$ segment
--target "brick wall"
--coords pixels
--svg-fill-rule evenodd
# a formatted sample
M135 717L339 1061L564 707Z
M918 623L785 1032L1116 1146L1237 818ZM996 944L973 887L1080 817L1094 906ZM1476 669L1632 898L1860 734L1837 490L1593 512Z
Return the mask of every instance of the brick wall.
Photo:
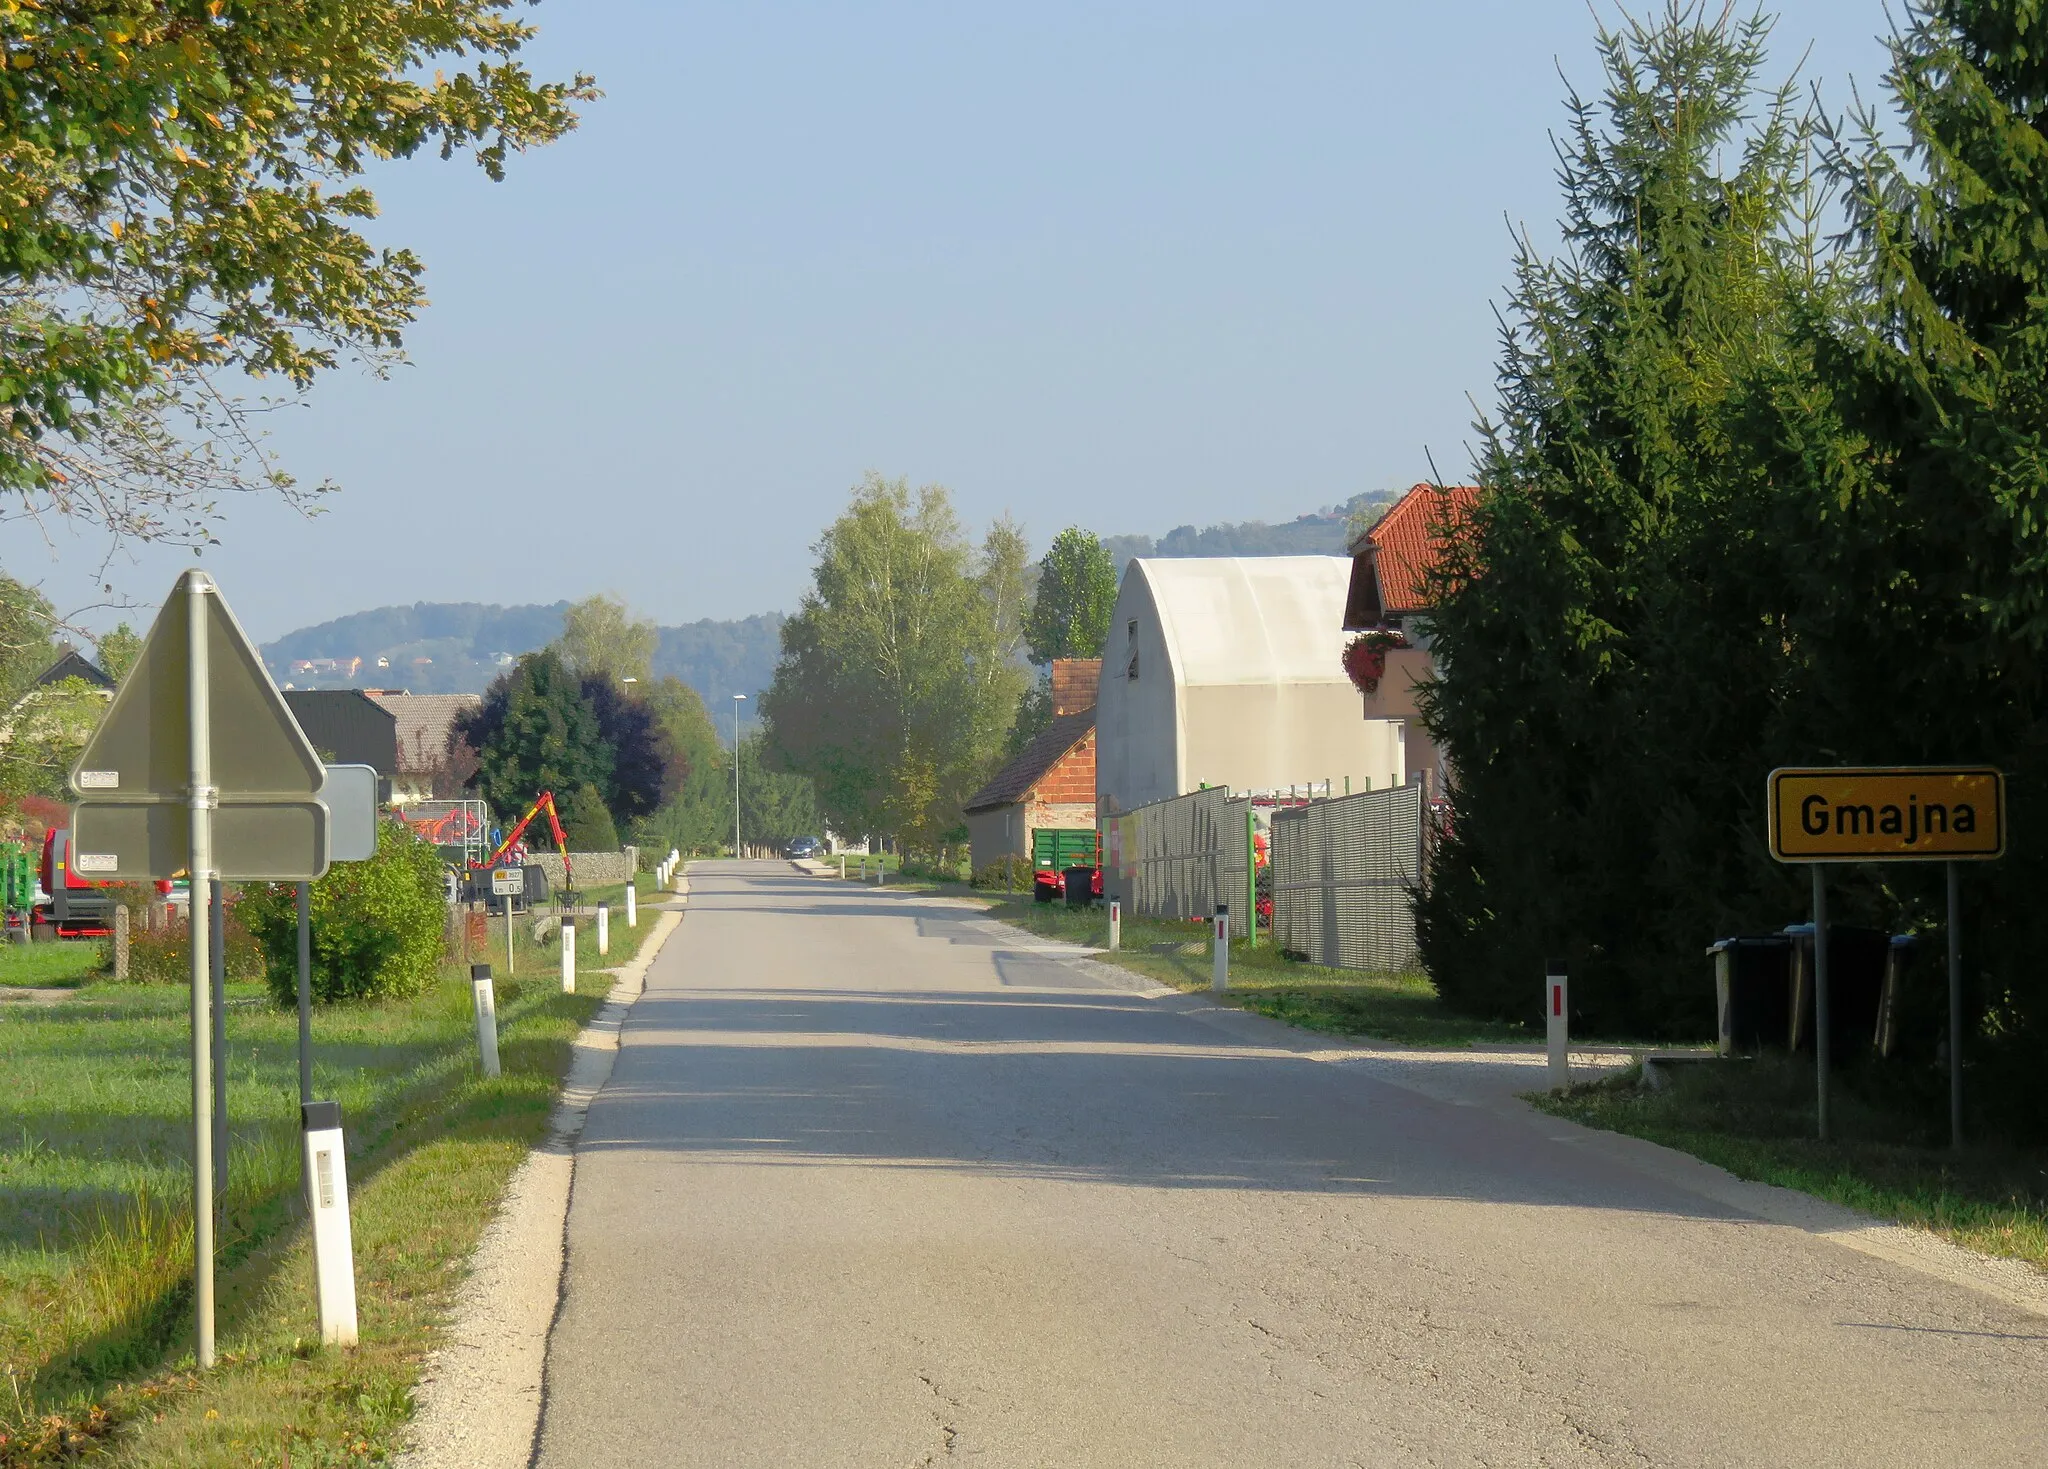
M1084 740L1060 759L1054 766L1032 789L1031 799L1038 804L1094 804L1096 788L1096 735L1092 729Z
M1051 687L1054 716L1077 713L1094 706L1097 701L1101 659L1054 659L1051 665Z

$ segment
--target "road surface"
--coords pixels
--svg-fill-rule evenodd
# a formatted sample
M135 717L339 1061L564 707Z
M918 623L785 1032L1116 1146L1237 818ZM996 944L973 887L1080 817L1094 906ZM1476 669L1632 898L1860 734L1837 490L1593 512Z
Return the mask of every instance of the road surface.
M1577 1129L1533 1113L1456 1105L1302 1053L1279 1028L1114 986L959 905L811 878L771 862L695 864L687 919L655 962L578 1148L561 1304L548 1355L538 1463L672 1466L1511 1465L2040 1464L2048 1438L2048 1321L1983 1294L1736 1211L1641 1168Z

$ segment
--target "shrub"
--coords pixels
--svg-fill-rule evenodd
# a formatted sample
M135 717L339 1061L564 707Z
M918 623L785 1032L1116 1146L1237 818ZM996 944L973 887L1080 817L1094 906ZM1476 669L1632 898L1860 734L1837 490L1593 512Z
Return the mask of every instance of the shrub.
M586 783L559 798L562 823L570 851L599 852L616 852L621 845L614 821L595 784Z
M144 931L139 911L131 911L128 982L142 984L189 984L190 975L190 952L186 927L181 921L152 933ZM264 953L246 924L245 900L231 892L224 923L225 976L233 982L250 982L263 978L265 971Z
M443 955L445 902L442 865L435 848L415 839L401 822L380 823L375 857L365 862L337 863L311 888L311 982L314 999L324 1003L401 998L418 993L435 982ZM295 885L287 883L253 888L244 899L248 926L262 947L270 992L281 1005L295 1001L297 978L297 934Z
M972 885L975 889L1021 893L1031 893L1034 869L1031 861L1025 857L1013 854L998 859L975 871L972 878Z

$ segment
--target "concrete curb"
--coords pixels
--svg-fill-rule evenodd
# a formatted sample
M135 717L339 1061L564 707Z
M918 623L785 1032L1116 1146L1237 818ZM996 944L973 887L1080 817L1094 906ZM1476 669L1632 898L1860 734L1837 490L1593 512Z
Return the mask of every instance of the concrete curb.
M428 1357L414 1395L415 1413L396 1463L408 1469L523 1469L530 1461L540 1418L546 1349L558 1302L574 1163L574 1147L592 1101L606 1082L616 1059L626 1013L642 992L648 968L683 919L680 907L658 911L651 932L637 957L619 970L607 1003L574 1042L571 1064L549 1124L549 1134L516 1170L495 1215L477 1244L455 1298L445 1344Z

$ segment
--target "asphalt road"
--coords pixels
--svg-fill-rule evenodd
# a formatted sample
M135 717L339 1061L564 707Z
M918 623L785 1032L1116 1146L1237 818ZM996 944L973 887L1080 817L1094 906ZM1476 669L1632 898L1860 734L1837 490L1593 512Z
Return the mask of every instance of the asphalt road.
M1230 1018L1120 990L954 905L806 878L777 863L694 865L689 915L654 965L578 1148L561 1306L549 1350L538 1463L700 1466L1644 1464L2038 1464L2048 1442L2048 1320L1953 1284L1739 1212L1656 1176L1553 1119L1455 1105L1268 1042Z

